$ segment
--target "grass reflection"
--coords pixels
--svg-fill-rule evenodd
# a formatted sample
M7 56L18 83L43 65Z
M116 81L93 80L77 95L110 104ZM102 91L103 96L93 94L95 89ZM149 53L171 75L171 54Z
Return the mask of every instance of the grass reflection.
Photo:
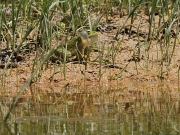
M19 98L17 106L14 109L9 119L10 119L8 123L3 123L1 120L1 126L4 130L0 130L1 134L39 134L78 134L110 134L108 135L117 134L127 135L134 134L148 134L146 135L155 134L178 134L180 126L179 123L179 103L178 96L175 95L174 91L164 91L164 89L160 89L157 86L157 89L151 89L151 93L149 89L139 90L132 90L116 91L116 93L109 93L105 92L98 94L94 95L89 93L78 93L68 94L67 92L59 93L51 93L47 92L41 93L41 97L27 98ZM1 108L2 114L5 113L6 108L9 106L8 102L7 97L1 97Z

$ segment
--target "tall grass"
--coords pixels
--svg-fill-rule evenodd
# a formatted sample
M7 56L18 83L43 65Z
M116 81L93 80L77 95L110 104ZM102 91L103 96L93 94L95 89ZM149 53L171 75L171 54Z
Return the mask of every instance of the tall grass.
M26 88L31 84L32 80L37 81L42 68L43 64L47 64L49 59L53 53L56 48L61 43L57 42L53 43L54 39L56 39L65 34L67 40L69 36L76 36L79 29L81 29L93 31L97 28L101 18L106 16L106 22L108 25L108 18L112 10L112 6L118 6L120 12L125 8L127 15L124 21L120 23L115 34L114 39L117 40L119 35L125 28L130 26L129 38L131 38L131 31L134 25L134 21L138 15L138 12L145 8L144 14L147 13L148 17L148 32L146 35L145 40L143 44L138 46L138 55L140 55L140 49L145 49L145 56L146 68L147 72L149 69L148 65L149 61L149 50L154 39L158 38L163 35L161 33L164 29L164 38L159 41L160 45L162 60L167 60L168 62L167 70L171 63L176 47L178 41L179 21L179 1L177 0L170 1L164 0L136 0L108 1L104 0L96 1L98 0L90 1L86 0L82 1L78 0L70 0L64 1L46 0L42 1L38 0L32 1L24 0L16 1L12 0L8 4L6 0L0 4L0 13L1 17L0 28L0 32L2 36L1 40L7 41L6 48L14 50L13 52L7 61L5 65L3 74L1 75L3 79L2 84L5 85L5 75L7 68L10 63L10 59L14 56L15 53L19 52L22 47L28 47L28 38L30 34L34 33L35 46L36 56L33 65L31 73L29 79L20 90L7 115L6 116L5 120L7 120L19 97ZM112 62L114 66L115 60L119 48L121 48L120 43L119 46L115 47L113 42L111 49L107 50L112 57ZM105 48L102 48L101 53L99 53L99 80L101 80L102 74L103 59L105 51L104 52ZM65 53L62 72L66 80L66 66L67 58ZM101 15L94 21L94 24L91 20L92 14L95 12ZM139 21L136 31L137 29L138 44L140 44L139 33L139 29L141 26L141 19ZM170 39L172 35L172 30L175 29L175 34L174 39L173 46L170 45ZM103 13L100 5L103 3L109 5ZM57 23L53 23L57 16L57 20L66 28L62 29ZM22 30L20 41L17 41L17 33ZM11 12L7 14L6 5L10 5ZM156 15L158 18L158 29L155 23ZM131 25L126 26L127 22L130 18ZM163 76L163 67L160 72L161 76ZM136 64L137 74L139 74L138 69ZM161 61L162 67L164 62L165 61ZM116 77L121 75L121 71ZM99 7L94 9L90 7ZM167 19L163 16L168 16L168 19ZM63 19L58 19L62 16ZM121 38L120 41L124 41ZM61 21L64 19L65 21ZM128 64L124 67L128 66Z

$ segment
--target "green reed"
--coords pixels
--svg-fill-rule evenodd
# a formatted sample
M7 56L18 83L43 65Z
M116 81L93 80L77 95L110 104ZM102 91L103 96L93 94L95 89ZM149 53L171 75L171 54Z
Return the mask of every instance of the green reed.
M99 73L98 76L100 81L102 76L103 75L102 70L102 65L103 67L102 63L103 65L103 59L105 48L104 44L105 46L104 42L101 49L101 52L99 52L99 64L100 64L99 69Z
M171 63L171 61L173 57L175 49L177 45L177 37L179 29L178 23L179 21L179 19L175 18L179 16L178 6L179 2L177 1L172 1L170 2L165 1L161 2L161 7L160 5L161 11L160 9L161 13L159 16L159 23L161 20L163 21L161 25L158 26L160 26L158 31L157 32L157 37L162 39L164 40L160 41L161 56L162 57L161 60L162 67L161 65L161 71L160 75L162 78L164 70L163 69L164 62L167 62L166 67L167 74L169 74L169 67ZM159 35L160 35L159 32L162 31L163 31L163 36L162 34L160 38ZM165 20L164 16L166 13L168 16L167 20L166 18ZM168 8L167 9L167 4L170 7L170 4L172 8ZM173 41L172 43L172 39L173 37ZM162 41L165 43L161 43Z
M156 10L157 5L159 1L155 0L153 0L151 4L151 9L150 7L151 11L148 12L150 12L149 15L149 30L147 40L149 41L152 35L152 28L154 19L154 15Z
M111 10L114 5L113 1L107 2L109 1L91 1L86 0L84 1L74 0L60 1L50 0L39 1L41 0L30 1L26 0L22 0L18 2L11 0L11 7L12 11L10 16L6 15L6 11L1 10L6 7L2 4L0 4L0 16L1 14L0 33L4 30L5 34L2 34L4 39L7 40L7 48L12 48L13 52L10 57L4 69L2 76L6 77L7 68L9 64L10 58L24 46L29 45L26 43L27 39L31 32L35 31L36 53L36 57L34 61L31 74L28 80L20 90L8 113L4 119L7 120L18 99L22 93L32 82L34 79L36 83L40 77L42 65L46 64L56 48L57 47L53 47L52 39L57 38L62 35L77 35L78 29L88 27L90 31L94 31L98 26L101 19L105 15L106 19L108 19ZM116 1L119 7L121 12L124 8L128 14L123 22L119 25L114 38L115 40L121 32L126 26L128 19L131 19L129 38L131 37L131 31L134 25L135 18L136 18L140 9L145 7L145 13L147 10L149 19L148 20L149 25L147 37L145 37L145 42L142 44L140 44L139 34L139 30L141 23L141 18L138 23L137 29L138 45L138 50L133 54L137 53L139 58L141 53L140 51L141 47L145 47L145 54L146 70L149 70L148 66L149 60L149 50L151 46L152 41L154 40L156 35L160 36L160 32L165 28L164 38L159 44L162 58L165 57L168 62L168 66L170 65L177 45L179 26L178 28L179 20L179 1L177 0L172 1L164 0L151 0L129 0L127 1L124 0L120 1ZM114 65L117 54L120 49L121 51L121 42L116 46L114 41L112 45L108 50L109 56L111 55L112 64ZM62 22L62 24L65 24L65 28L63 29L56 24L57 29L54 30L52 23L54 15L63 16L67 22ZM99 80L101 80L102 75L103 59L105 56L105 46L104 44L99 55ZM61 69L63 73L64 79L66 79L66 72L67 54L65 54L64 59L61 64L63 64L63 68ZM100 13L100 15L94 23L91 22L91 14L95 11ZM156 12L161 12L158 14L159 18L159 22L158 26L159 28L156 32L155 23L155 16ZM170 43L171 32L175 25L175 33L173 45L172 47ZM23 33L19 43L17 42L16 33L22 29ZM124 68L116 75L112 75L113 79L121 76L123 71L126 69L129 63L124 66ZM109 4L108 9L102 12L100 4L104 2L105 4ZM160 73L162 79L163 74L163 60ZM4 86L6 82L5 78L4 78L2 82L3 86ZM138 65L135 61L137 73L138 75ZM19 26L19 22L23 22L24 26L20 25ZM165 19L164 15L168 15L168 19ZM85 24L88 19L89 21L89 25ZM94 9L94 10L89 7L99 7ZM58 42L55 46L61 45ZM119 40L123 41L124 36L123 38Z
M135 11L137 10L140 5L141 7L141 5L143 2L143 0L139 0L136 4L135 2L135 6L131 9L123 23L122 26L118 26L118 29L114 38L115 39L117 39L118 36L121 31L125 26L125 25L130 17L134 15Z
M40 58L36 58L36 61L33 66L33 70L31 71L33 71L30 75L29 79L25 82L21 89L19 90L15 99L12 103L10 107L8 112L5 117L4 120L7 121L10 115L12 110L15 106L18 100L21 95L27 88L28 87L29 87L34 79L36 79L35 82L37 79L39 74L42 67L45 62L47 62L53 53L55 49L54 47L52 50L47 52L46 54L42 55L40 59L42 59L42 61L38 62L37 63L37 59L38 59Z

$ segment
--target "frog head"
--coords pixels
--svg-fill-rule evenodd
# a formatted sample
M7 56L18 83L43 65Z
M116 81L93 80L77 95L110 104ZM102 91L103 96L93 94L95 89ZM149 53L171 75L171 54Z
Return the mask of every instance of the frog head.
M82 45L85 47L87 47L91 45L98 40L98 35L99 34L95 33L88 35L89 34L85 31L82 31L80 34L81 39L82 41Z

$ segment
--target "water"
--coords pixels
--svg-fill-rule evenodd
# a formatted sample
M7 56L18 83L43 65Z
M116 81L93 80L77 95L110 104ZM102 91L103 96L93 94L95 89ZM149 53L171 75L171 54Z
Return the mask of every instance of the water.
M4 123L1 119L0 134L5 135L15 134L22 135L96 135L175 135L179 134L180 124L179 120L180 106L178 91L174 90L163 89L155 88L156 89L132 90L118 90L102 92L96 92L96 94L84 93L79 93L67 94L66 92L60 93L56 92L52 93L45 93L34 96L26 97L22 97L19 99L17 104L11 113L6 123ZM13 100L13 97L1 97L0 107L1 111L1 118L5 117Z

